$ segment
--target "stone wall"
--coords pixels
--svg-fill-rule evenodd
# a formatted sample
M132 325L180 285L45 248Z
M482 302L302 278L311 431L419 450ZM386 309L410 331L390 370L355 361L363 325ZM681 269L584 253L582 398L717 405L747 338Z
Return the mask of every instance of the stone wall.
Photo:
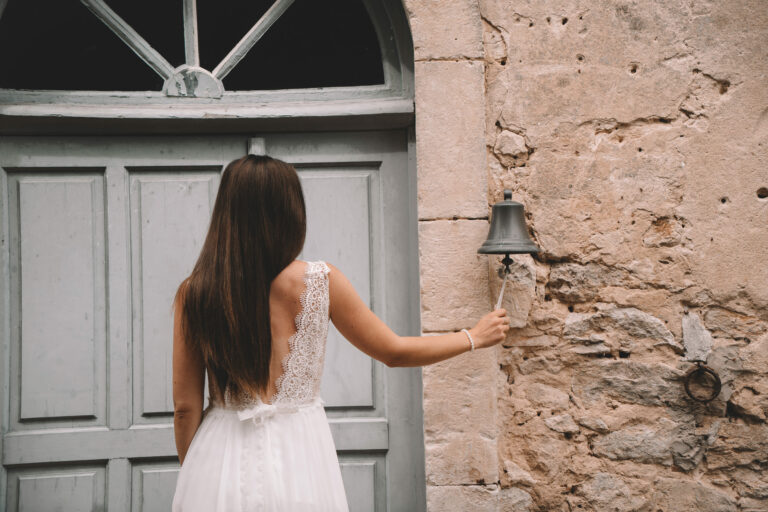
M422 279L422 327L425 333L440 333L471 326L490 306L501 281L494 275L499 259L475 254L487 232L489 208L508 187L525 206L532 237L544 251L538 257L518 257L505 301L515 327L502 345L423 368L428 508L435 511L737 511L768 510L768 73L768 10L764 1L603 1L405 0L415 45L420 264ZM682 379L697 354L719 373L724 386L717 399L704 405L687 398Z

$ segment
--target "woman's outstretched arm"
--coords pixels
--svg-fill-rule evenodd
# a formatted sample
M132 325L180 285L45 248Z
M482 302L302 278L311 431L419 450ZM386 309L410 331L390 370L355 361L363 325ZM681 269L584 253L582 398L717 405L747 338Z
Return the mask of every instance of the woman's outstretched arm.
M403 337L396 334L368 308L347 278L334 265L328 264L331 271L329 275L330 311L331 320L342 335L361 351L391 367L406 366L423 366L450 358L470 350L470 345L465 333L461 332L433 336ZM509 320L504 309L498 309L487 314L469 331L475 343L475 349L490 347L502 341L509 329Z
M174 304L173 355L173 371L174 435L180 464L183 464L187 451L202 420L204 397L205 367L201 354L197 351L192 349L183 336L181 320L182 316L182 307L178 300Z

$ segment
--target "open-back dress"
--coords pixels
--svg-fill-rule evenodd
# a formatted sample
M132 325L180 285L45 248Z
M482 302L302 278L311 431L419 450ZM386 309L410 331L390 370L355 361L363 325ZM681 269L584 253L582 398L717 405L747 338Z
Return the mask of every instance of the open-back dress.
M296 318L296 332L289 340L289 351L282 361L283 372L275 382L277 392L268 404L258 396L234 402L227 388L223 401L209 396L209 406L204 410L202 421L193 438L178 476L172 507L172 512L329 511L349 511L334 443L319 391L323 367L329 318L329 303L328 266L322 261L308 262L304 274L305 289L301 295L301 309Z

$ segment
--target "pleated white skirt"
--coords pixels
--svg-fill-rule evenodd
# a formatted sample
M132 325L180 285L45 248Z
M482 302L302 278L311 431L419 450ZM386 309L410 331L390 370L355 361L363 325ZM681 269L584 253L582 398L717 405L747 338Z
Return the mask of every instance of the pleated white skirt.
M172 512L196 512L305 511L349 512L334 443L320 397L310 403L291 408L265 404L242 411L211 405L204 411L203 419L191 443L179 473L172 508Z

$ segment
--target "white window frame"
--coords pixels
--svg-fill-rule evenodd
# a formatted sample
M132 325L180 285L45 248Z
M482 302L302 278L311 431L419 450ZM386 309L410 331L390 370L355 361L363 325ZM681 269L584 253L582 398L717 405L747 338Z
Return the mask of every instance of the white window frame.
M413 48L402 4L396 0L363 0L377 34L382 56L384 85L249 91L222 91L219 97L196 97L170 96L164 91L77 91L0 89L0 133L16 133L47 126L46 118L56 125L67 119L92 120L131 119L135 120L236 119L296 121L303 125L314 119L336 120L359 116L369 121L360 121L366 126L378 116L377 126L407 126L413 122ZM274 4L212 72L199 68L195 0L184 0L185 64L175 69L137 33L101 0L80 0L104 23L168 83L182 71L199 70L220 80L231 70L279 16L294 0L276 0ZM337 128L346 124L334 121L327 127ZM0 14L7 1L0 0Z

